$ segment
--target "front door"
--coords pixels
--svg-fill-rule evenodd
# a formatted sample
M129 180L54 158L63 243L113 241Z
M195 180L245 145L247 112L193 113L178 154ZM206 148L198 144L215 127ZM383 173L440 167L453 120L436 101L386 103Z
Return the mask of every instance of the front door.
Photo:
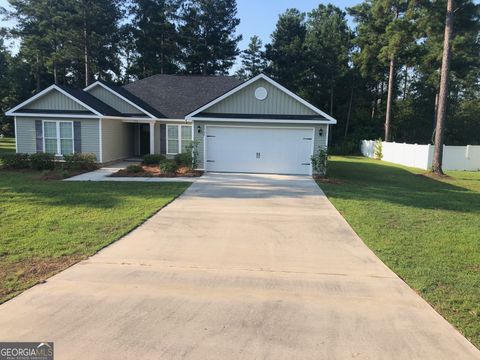
M139 133L140 151L140 155L143 156L150 153L150 131L149 124L139 124Z

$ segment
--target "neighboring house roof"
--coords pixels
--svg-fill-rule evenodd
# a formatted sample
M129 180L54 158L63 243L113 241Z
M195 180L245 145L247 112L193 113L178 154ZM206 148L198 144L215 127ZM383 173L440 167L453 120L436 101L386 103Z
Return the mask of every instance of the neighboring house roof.
M125 88L121 86L112 85L102 80L97 80L96 82L100 83L122 97L133 103L138 107L139 107L148 113L158 118L165 118L166 116L161 112L156 109L138 97L133 94ZM87 87L85 90L90 89ZM92 84L93 85L96 83Z
M147 103L168 118L177 119L182 119L188 114L203 105L215 99L239 85L243 81L231 76L203 76L181 75L156 75L137 81L122 87L132 94Z

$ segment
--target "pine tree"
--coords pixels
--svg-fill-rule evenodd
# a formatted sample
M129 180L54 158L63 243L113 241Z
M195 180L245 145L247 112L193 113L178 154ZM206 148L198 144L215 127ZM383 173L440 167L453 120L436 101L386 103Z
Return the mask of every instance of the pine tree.
M34 64L35 74L37 81L37 92L42 86L42 79L47 71L52 74L54 83L59 83L60 79L60 69L71 59L73 46L71 41L73 32L71 25L73 21L72 9L70 0L59 1L45 0L11 0L10 3L13 9L9 15L17 20L17 26L11 31L13 35L21 38L20 52L30 63Z
M438 107L436 125L434 155L432 167L433 172L440 175L443 174L442 166L443 158L443 147L444 141L443 137L446 112L446 107L448 92L448 86L451 50L451 41L453 30L454 13L453 4L453 0L447 0L447 6L444 37L444 41L442 63Z
M272 42L266 46L266 54L267 58L270 62L268 70L271 75L293 91L297 91L301 88L307 65L306 62L305 41L306 33L305 14L296 9L288 9L286 12L280 15L273 33L271 36Z
M237 76L242 79L248 79L257 75L261 73L267 66L267 62L265 56L265 52L262 50L263 46L262 42L258 36L255 35L250 38L249 46L240 54L242 67L237 71Z
M348 26L345 13L340 8L330 5L320 5L308 14L306 42L305 40L309 60L306 81L309 87L308 96L311 99L316 99L327 108L332 116L334 113L335 88L339 80L347 73L351 47L352 33Z
M76 74L76 82L79 83L83 80L84 85L88 86L95 77L107 79L111 78L112 73L119 73L120 68L119 49L120 36L119 23L123 16L122 5L122 0L69 0L74 2L73 10L75 14L75 21L72 25L76 31L75 43L77 47L77 63L73 70Z
M182 48L182 54L181 59L183 71L190 74L201 74L205 75L214 74L226 74L234 63L239 51L237 47L238 43L241 39L241 35L236 35L235 30L240 21L237 17L237 8L235 0L188 0L183 3L180 14L181 25L179 29L180 37L180 44Z
M175 24L179 4L177 0L134 0L129 12L132 17L132 23L130 27L132 39L136 53L131 65L129 72L137 77L142 78L158 73L163 74L170 74L178 71L178 63L180 56L180 50L178 44L178 32Z
M391 141L391 128L392 108L394 100L396 85L396 76L398 63L398 59L401 49L405 47L408 40L411 36L408 26L409 22L408 16L409 4L409 0L377 0L372 8L374 16L381 16L386 18L388 22L383 36L385 37L384 45L380 51L380 58L387 62L389 70L388 79L387 98L385 120L385 133L384 138L386 142Z

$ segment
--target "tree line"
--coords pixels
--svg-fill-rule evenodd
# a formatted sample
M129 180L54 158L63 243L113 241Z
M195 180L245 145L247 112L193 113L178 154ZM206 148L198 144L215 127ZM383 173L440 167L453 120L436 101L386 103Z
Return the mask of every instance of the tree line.
M338 119L338 125L333 128L334 151L348 153L358 148L358 140L382 137L386 141L421 143L434 143L439 98L447 1L367 0L345 11L333 5L321 5L306 14L296 9L290 9L280 16L269 44L263 47L258 38L252 38L249 47L242 55L242 68L239 75L249 75L263 71L281 80L289 88ZM480 6L469 0L455 0L451 14L454 18L451 37L450 85L447 97L445 136L446 143L452 145L480 144L480 86ZM351 16L355 25L354 30L349 26L347 15Z
M246 49L237 49L241 36L235 32L240 21L235 0L36 0L9 0L12 9L3 11L3 17L16 20L14 29L1 29L0 36L0 104L2 111L52 83L82 87L99 78L121 84L156 74L229 74L239 54L241 63L235 75L243 79L264 72L339 120L333 131L334 151L348 153L358 148L358 139L382 137L390 141L428 143L433 142L439 97L445 21L446 0L366 0L348 9L341 9L331 4L319 6L306 13L292 8L280 15L269 42L264 45L258 36L252 37ZM445 132L446 144L480 144L480 104L478 100L480 80L480 9L472 0L456 0L451 45L450 81ZM4 45L11 36L20 40L19 52L12 55ZM12 132L11 122L3 117L3 132ZM355 26L349 26L348 15L352 18Z

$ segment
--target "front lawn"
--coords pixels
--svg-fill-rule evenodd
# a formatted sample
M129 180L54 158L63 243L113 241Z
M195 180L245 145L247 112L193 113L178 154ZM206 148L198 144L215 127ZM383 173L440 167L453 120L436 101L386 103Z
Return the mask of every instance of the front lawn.
M8 138L6 137L2 139L0 137L0 154L3 153L14 153L15 151L15 139L13 138Z
M28 171L0 171L0 303L12 297L27 288L76 262L89 256L127 233L183 192L190 185L187 183L142 183L42 181L40 173Z
M319 184L335 206L369 247L396 273L432 305L442 315L478 347L480 346L480 172L449 172L450 178L437 179L424 176L424 171L359 157L333 157L329 164L329 177L337 181Z

